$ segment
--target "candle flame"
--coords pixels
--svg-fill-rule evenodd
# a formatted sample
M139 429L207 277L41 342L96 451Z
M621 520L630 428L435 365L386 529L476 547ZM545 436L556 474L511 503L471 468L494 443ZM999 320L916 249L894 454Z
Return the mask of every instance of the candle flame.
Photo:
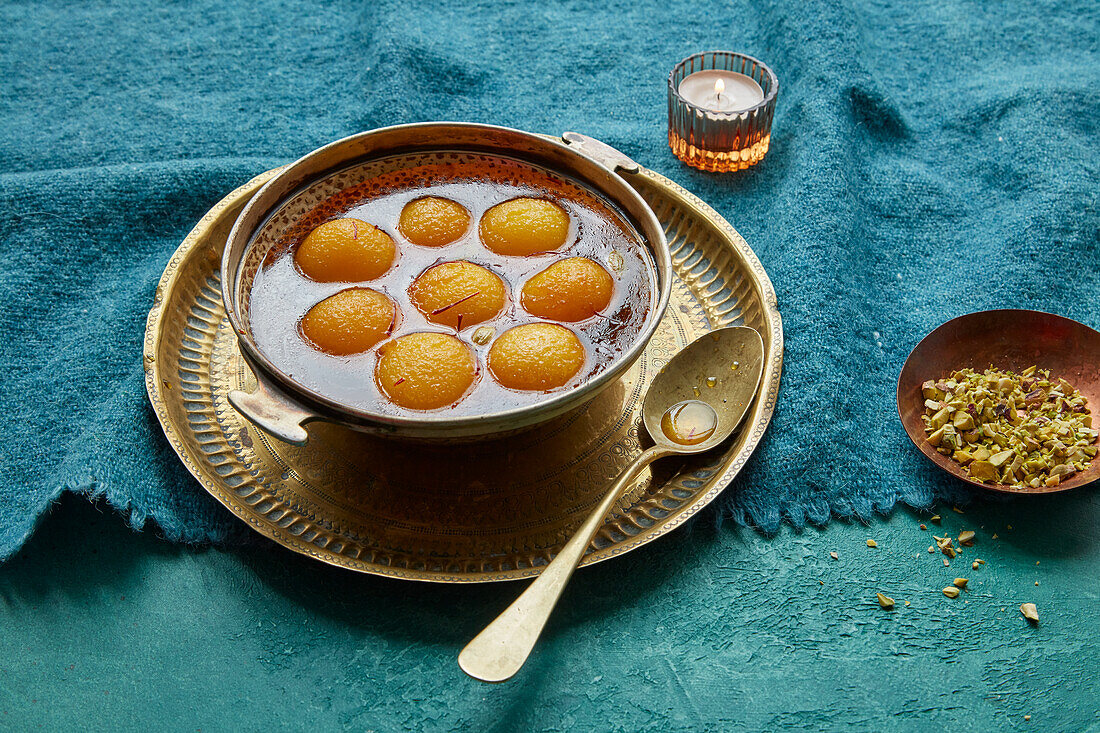
M724 81L720 78L715 81L714 89L716 96L720 96L724 90L725 86Z

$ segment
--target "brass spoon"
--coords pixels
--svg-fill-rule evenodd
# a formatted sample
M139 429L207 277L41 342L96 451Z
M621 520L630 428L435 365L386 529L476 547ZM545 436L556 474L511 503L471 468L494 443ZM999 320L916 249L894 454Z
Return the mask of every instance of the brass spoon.
M763 368L763 344L759 332L747 327L729 327L706 334L677 353L655 377L645 397L642 411L645 427L656 444L644 451L624 470L602 501L532 584L517 599L462 650L457 661L468 675L485 682L501 682L513 676L525 663L562 592L608 512L641 471L653 461L670 455L702 453L722 443L740 424L757 391Z

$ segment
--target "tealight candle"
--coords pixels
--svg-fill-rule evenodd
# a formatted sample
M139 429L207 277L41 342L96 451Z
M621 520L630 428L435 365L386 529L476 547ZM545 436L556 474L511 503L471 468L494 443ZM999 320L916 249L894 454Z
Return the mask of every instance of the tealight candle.
M752 78L744 74L720 70L707 70L693 73L683 79L678 86L680 96L702 108L713 111L734 112L744 111L764 101L764 94L760 85Z
M669 143L674 154L688 165L708 171L726 172L748 168L763 158L770 144L770 130L779 83L773 72L761 62L745 55L727 52L706 52L689 57L679 63L670 75L668 85L669 113Z

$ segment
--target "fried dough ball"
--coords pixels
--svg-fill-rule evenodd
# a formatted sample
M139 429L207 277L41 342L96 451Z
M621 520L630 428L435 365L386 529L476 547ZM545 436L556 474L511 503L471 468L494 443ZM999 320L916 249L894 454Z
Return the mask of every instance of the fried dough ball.
M321 282L360 282L376 279L388 271L393 264L396 256L396 247L392 238L383 231L372 225L354 218L342 218L323 223L308 234L294 254L294 260L301 272L311 279Z
M459 239L468 230L471 219L469 212L460 204L450 199L428 196L411 201L404 206L400 214L398 228L401 234L412 243L421 246L436 247L449 244Z
M535 253L555 251L565 244L569 231L569 216L561 206L548 200L524 197L506 201L490 208L482 217L479 227L480 238L488 249L499 254L514 256L527 256Z
M344 356L366 351L387 336L392 331L398 313L396 304L384 294L368 288L351 288L337 293L313 305L300 322L301 332L311 346L330 355Z
M379 349L379 358L375 373L376 381L384 394L397 405L414 410L432 410L453 405L464 397L477 376L477 361L470 348L453 336L436 333L413 333L383 344Z
M585 362L585 349L575 334L567 328L556 324L536 323L514 327L505 332L495 341L488 354L488 365L494 377L505 387L518 390L550 390L565 384L577 374Z
M572 257L555 263L529 279L522 288L521 303L525 310L538 317L551 320L573 322L587 319L605 309L610 302L613 289L613 278L600 264L588 258Z
M460 330L465 327L489 320L501 312L506 301L506 288L501 278L486 268L464 261L436 264L419 275L408 290L411 304L424 314L429 321Z

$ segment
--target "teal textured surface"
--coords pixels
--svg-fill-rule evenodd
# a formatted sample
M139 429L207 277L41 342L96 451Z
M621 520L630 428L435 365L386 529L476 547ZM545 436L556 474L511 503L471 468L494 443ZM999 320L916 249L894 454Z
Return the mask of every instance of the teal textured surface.
M22 552L0 569L0 729L222 731L318 730L397 731L655 731L1078 731L1100 726L1100 493L1080 492L1037 501L976 507L961 516L941 506L942 525L900 509L870 526L835 521L823 530L783 528L773 539L734 525L695 524L618 559L578 571L527 666L513 680L495 687L466 678L455 661L460 648L515 597L523 583L444 587L357 575L272 547L201 551L167 545L150 534L128 532L110 513L74 498L66 499ZM964 528L977 531L977 543L945 569L942 555L926 552L933 533L955 536ZM940 593L957 576L969 577L969 590L953 601ZM1017 608L1024 601L1038 604L1040 623L1030 627ZM894 612L878 608L876 591L896 599ZM988 561L978 572L969 567L975 556Z
M574 129L599 138L696 192L734 224L756 250L775 283L787 331L785 378L774 420L757 455L723 498L722 510L737 521L774 533L785 519L795 526L888 511L899 500L918 507L941 495L963 500L962 487L923 464L898 427L891 394L901 362L920 336L954 315L994 307L1036 307L1100 326L1100 278L1096 196L1100 78L1097 3L860 2L756 3L497 3L376 2L369 5L274 2L239 7L215 2L159 5L8 2L0 6L0 215L2 322L0 400L8 410L0 438L0 558L18 549L45 508L63 491L104 496L139 528L154 520L165 538L188 541L246 542L248 534L203 492L175 460L145 402L138 346L157 278L174 247L209 206L248 177L349 133L389 124L430 119L476 120L547 132ZM770 152L758 168L732 177L707 175L681 168L665 144L665 78L676 61L692 52L721 46L751 53L773 66L782 84Z

